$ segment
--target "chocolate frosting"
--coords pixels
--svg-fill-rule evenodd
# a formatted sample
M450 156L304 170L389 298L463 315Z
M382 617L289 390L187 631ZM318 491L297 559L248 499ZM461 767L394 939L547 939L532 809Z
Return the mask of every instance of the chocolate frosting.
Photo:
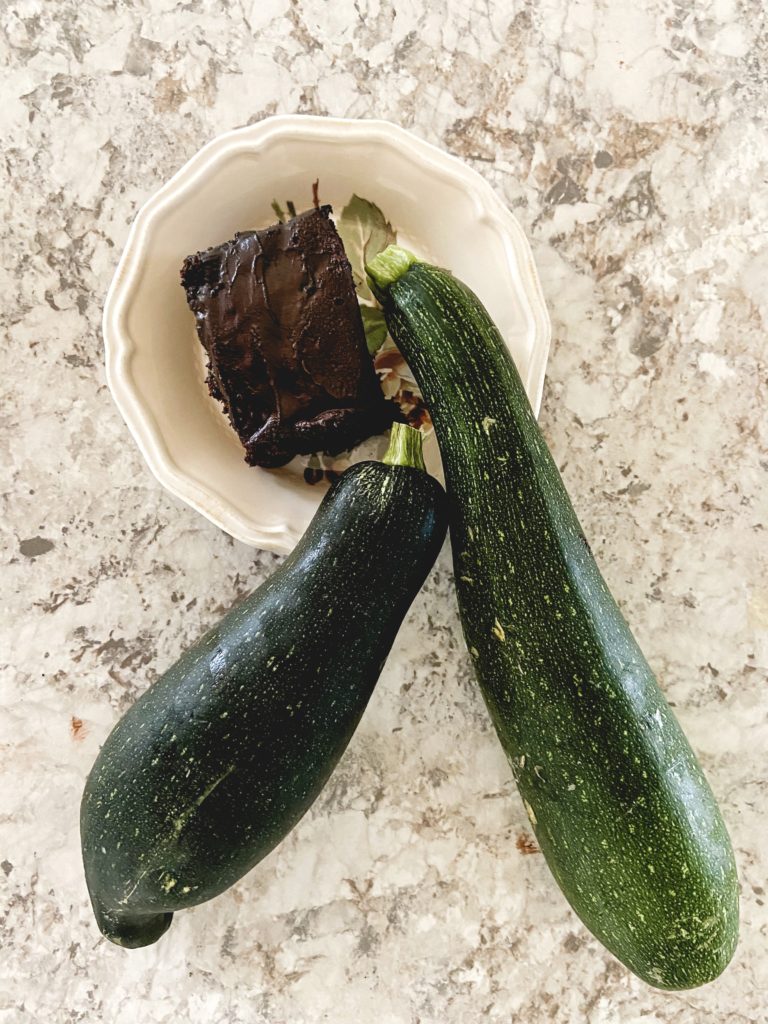
M333 455L388 427L397 411L382 395L366 344L350 266L330 215L331 207L323 206L261 231L239 233L230 241L186 258L180 276L209 362L208 383L211 394L221 402L244 446L248 464L273 467L285 464L297 454L322 451Z

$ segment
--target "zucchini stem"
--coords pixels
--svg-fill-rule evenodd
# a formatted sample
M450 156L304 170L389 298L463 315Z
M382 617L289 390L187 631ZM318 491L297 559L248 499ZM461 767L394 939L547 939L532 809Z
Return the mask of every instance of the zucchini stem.
M399 246L392 244L372 258L365 268L376 289L382 292L401 277L418 260L411 252Z
M399 465L408 466L426 472L426 468L423 458L423 439L420 431L404 423L394 422L391 429L389 445L382 461L388 465Z

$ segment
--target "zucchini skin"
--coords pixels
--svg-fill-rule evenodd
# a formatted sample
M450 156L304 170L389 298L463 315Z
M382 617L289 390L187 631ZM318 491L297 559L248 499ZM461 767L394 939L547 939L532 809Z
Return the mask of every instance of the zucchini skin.
M681 729L597 567L557 469L540 432L516 368L499 333L479 299L448 272L416 262L392 283L378 289L389 329L422 389L439 441L449 496L449 524L461 621L483 696L510 764L539 843L558 884L582 921L619 960L652 986L667 989L688 989L715 979L731 960L738 938L738 883L731 844L714 796Z
M447 527L446 495L436 480L412 466L365 462L352 467L330 489L298 546L272 576L190 649L131 707L109 735L87 780L81 806L81 840L86 879L97 921L103 934L118 945L137 947L156 941L168 927L174 912L206 901L228 888L272 850L310 807L341 757L362 715L404 617L439 552Z

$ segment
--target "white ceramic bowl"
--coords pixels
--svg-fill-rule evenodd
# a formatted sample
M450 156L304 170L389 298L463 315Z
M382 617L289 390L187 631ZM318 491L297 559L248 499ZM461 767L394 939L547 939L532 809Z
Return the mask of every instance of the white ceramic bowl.
M190 160L142 207L135 220L106 300L103 323L108 383L116 402L151 470L162 484L239 541L277 552L289 552L303 533L325 489L308 485L294 471L251 468L244 462L242 446L204 384L204 358L178 277L186 255L230 239L236 231L263 227L275 221L271 201L293 199L301 209L311 204L311 182L319 178L321 200L339 212L354 192L378 204L398 232L398 241L419 255L449 269L478 293L507 341L536 412L540 402L551 330L528 243L517 221L481 176L457 160L389 122L279 115L217 137ZM428 443L427 464L439 474L439 454L433 437Z

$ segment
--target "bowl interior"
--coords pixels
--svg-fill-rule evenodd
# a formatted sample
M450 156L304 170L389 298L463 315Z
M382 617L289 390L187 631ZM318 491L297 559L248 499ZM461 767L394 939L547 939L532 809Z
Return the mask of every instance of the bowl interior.
M293 468L268 471L246 466L240 443L204 384L204 358L178 276L186 255L231 238L236 231L262 227L275 221L271 200L293 200L299 210L311 206L312 182L318 178L321 203L331 203L337 215L354 192L376 203L398 232L398 241L421 256L450 269L478 293L503 334L527 386L536 329L522 282L515 277L509 237L462 178L426 154L418 160L391 142L352 132L340 136L307 129L290 133L274 133L250 142L236 137L195 170L171 184L156 198L134 246L142 254L130 280L125 282L117 327L123 349L121 371L132 408L124 411L135 433L137 421L143 420L142 448L152 445L165 466L165 483L239 539L286 551L295 543L317 507L324 486L308 486ZM440 476L439 454L433 437L426 453L429 468ZM368 456L383 452L383 438L360 450Z

